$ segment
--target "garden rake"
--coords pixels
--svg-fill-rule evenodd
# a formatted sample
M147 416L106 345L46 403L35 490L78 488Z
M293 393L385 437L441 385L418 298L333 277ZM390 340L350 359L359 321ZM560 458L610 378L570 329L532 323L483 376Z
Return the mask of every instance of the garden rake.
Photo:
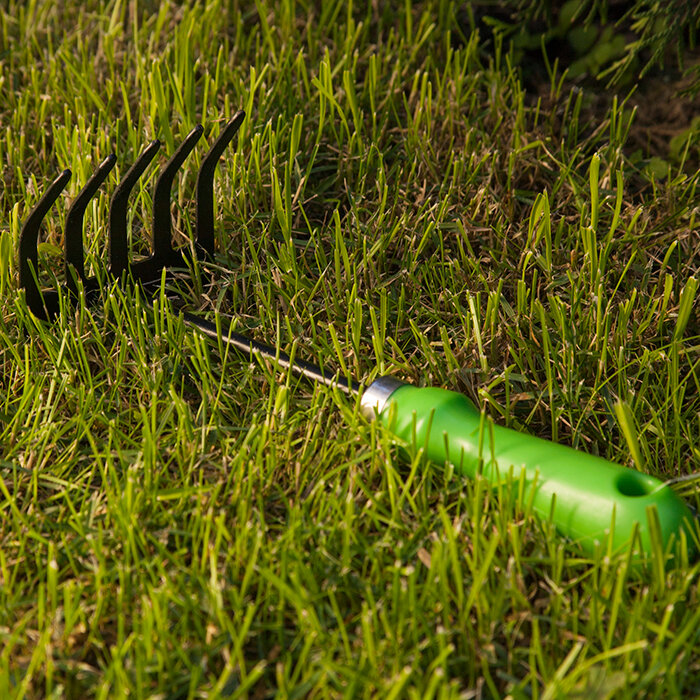
M359 397L366 418L379 420L404 443L423 448L429 460L438 464L451 463L459 474L472 478L484 478L493 486L510 482L519 487L524 503L543 519L552 521L560 532L578 542L589 556L603 543L618 552L638 541L643 556L650 555L659 539L664 548L684 533L689 553L696 551L690 510L672 489L654 477L592 455L494 424L462 394L438 388L411 386L388 375L377 378L367 386L294 358L277 349L231 331L220 333L219 325L180 310L186 324L248 356L264 357L277 367ZM157 140L149 144L125 175L112 196L109 217L109 273L113 278L136 284L148 301L160 287L162 277L174 270L193 269L192 255L200 261L212 261L215 253L213 183L217 163L245 117L240 111L226 124L201 163L196 186L196 221L194 246L174 248L171 235L170 197L174 177L204 132L200 124L193 129L171 157L156 182L153 199L152 254L141 261L130 260L127 236L128 196L160 148ZM27 305L37 318L49 320L60 311L60 291L39 288L37 243L41 223L72 175L67 169L54 180L26 220L20 233L19 274ZM68 299L77 297L81 285L88 303L99 297L98 279L86 277L82 236L84 210L117 161L112 154L102 162L69 208L64 231L65 285Z

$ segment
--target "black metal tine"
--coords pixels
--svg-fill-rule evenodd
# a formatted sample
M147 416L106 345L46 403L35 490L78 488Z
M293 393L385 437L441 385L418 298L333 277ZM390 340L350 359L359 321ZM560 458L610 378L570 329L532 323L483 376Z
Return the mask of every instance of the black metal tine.
M66 282L71 292L77 293L77 286L75 277L71 274L70 265L74 268L77 276L85 283L83 236L83 221L86 207L108 175L116 163L116 156L112 153L100 164L76 198L69 209L66 219L64 241Z
M245 111L239 111L231 118L209 150L202 161L196 182L196 245L199 258L213 260L215 249L214 226L214 207L213 184L216 167L223 152L235 135L243 122L245 117Z
M193 128L165 166L156 183L153 200L153 257L160 266L183 265L182 256L176 253L172 245L171 230L170 196L173 182L176 174L202 135L204 127L200 124Z
M136 183L155 156L160 147L160 140L154 139L139 156L118 185L112 197L110 205L109 227L110 269L111 274L118 278L129 267L129 251L127 233L127 206L130 193Z
M49 210L56 201L70 179L72 174L70 170L66 169L58 175L40 199L27 218L20 232L19 251L19 262L20 284L25 290L25 296L27 304L35 316L44 320L58 311L58 298L55 292L50 301L47 297L43 299L38 284L38 254L37 247L40 228L43 220Z

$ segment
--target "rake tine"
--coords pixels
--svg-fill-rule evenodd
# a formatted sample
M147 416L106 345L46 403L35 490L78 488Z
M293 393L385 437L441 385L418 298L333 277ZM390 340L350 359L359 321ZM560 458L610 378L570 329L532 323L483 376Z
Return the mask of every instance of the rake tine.
M216 167L223 152L237 132L245 118L245 112L239 111L231 119L223 129L203 160L198 174L196 186L196 244L198 255L201 259L213 260L215 248L214 229L214 207L213 184Z
M27 304L35 316L44 320L58 312L58 298L55 291L51 294L42 294L38 286L38 253L37 248L39 231L44 218L57 199L71 177L71 171L67 169L58 175L30 213L20 232L19 253L19 262L20 284L25 290L25 296Z
M170 265L181 266L183 262L182 256L173 249L171 238L171 227L170 194L175 175L202 135L203 131L202 125L198 125L193 128L165 166L156 183L153 201L153 257L161 267Z
M70 269L72 265L77 275L85 284L86 280L84 266L83 233L83 221L86 208L88 204L115 165L117 157L111 153L98 167L71 205L66 218L64 241L66 279L68 287L73 294L77 294L77 285L76 280Z
M160 141L156 139L150 143L137 159L120 182L113 195L110 204L109 229L110 269L111 274L118 278L128 269L127 209L129 194L136 183L155 156L160 147Z

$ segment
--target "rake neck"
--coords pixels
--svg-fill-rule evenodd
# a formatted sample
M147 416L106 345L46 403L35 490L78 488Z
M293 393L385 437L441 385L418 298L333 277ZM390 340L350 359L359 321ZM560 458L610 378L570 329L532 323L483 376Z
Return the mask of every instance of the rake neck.
M339 375L330 373L315 364L296 359L292 360L289 355L275 348L256 341L245 336L229 330L220 334L215 324L183 311L182 315L185 322L217 342L221 339L223 343L246 355L261 358L270 362L280 370L287 370L306 379L332 388L336 388L347 394L356 395L360 392L360 388L357 382Z

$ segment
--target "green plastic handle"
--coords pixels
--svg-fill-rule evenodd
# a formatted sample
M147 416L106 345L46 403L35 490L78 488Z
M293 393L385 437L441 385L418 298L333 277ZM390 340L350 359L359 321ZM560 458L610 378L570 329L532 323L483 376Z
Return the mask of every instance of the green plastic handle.
M462 394L438 388L421 388L394 382L393 388L379 407L379 418L400 439L424 447L428 458L435 463L450 462L458 473L471 478L480 473L493 485L506 480L512 466L514 479L520 478L523 468L526 487L524 503L531 499L533 510L544 519L551 518L560 532L580 543L586 553L592 554L598 543L607 540L614 519L612 538L613 551L618 551L629 546L635 527L639 528L644 554L650 554L652 547L647 509L655 505L664 547L672 536L678 538L682 529L689 528L692 518L690 510L675 492L658 479L604 459L484 421L478 409ZM688 536L688 549L693 550L693 538Z

